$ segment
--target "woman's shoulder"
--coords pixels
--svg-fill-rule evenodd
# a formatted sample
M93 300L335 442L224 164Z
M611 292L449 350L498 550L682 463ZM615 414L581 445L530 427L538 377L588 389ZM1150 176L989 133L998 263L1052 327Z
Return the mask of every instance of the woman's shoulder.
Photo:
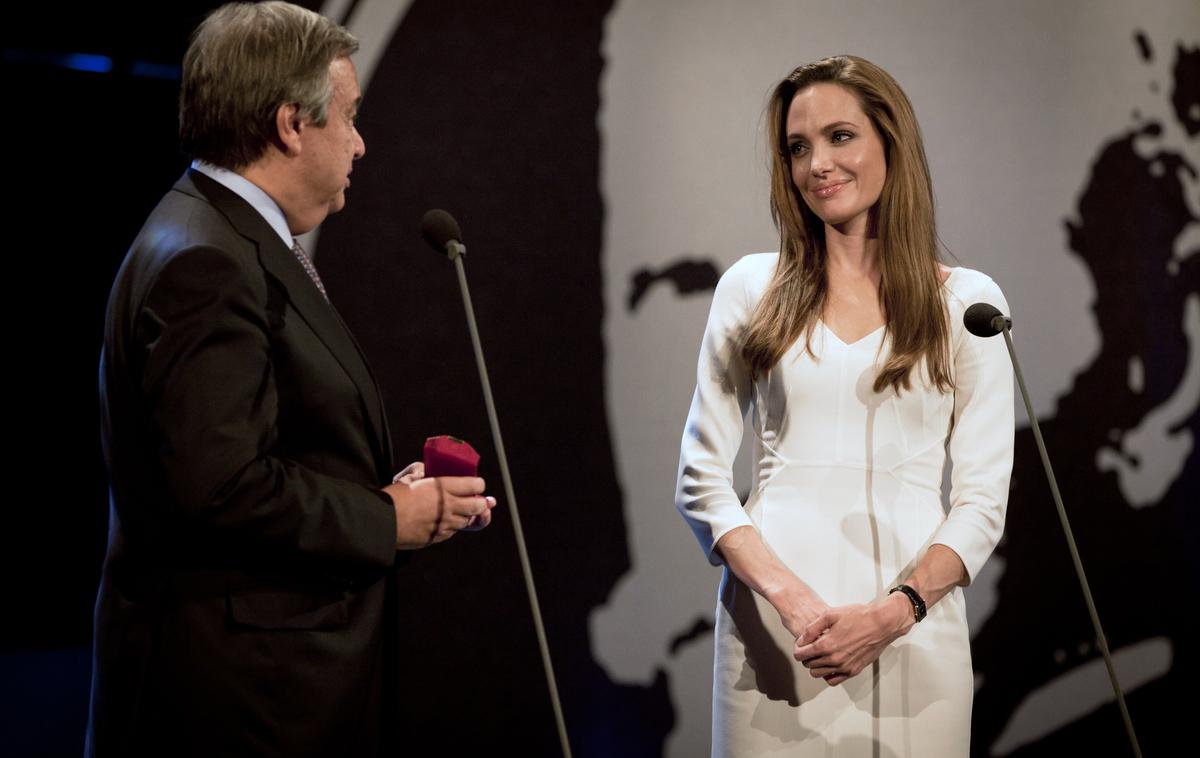
M964 267L956 267L950 269L944 285L948 293L948 303L951 308L962 310L977 302L988 301L1005 311L1006 305L1002 291L996 282L988 275L980 271Z
M767 289L779 258L778 253L760 253L742 256L721 275L714 294L714 306L723 310L731 309L739 311L752 309Z
M724 288L735 286L742 288L749 294L760 294L766 288L775 269L779 256L777 252L768 252L745 255L729 267L720 278L719 287Z

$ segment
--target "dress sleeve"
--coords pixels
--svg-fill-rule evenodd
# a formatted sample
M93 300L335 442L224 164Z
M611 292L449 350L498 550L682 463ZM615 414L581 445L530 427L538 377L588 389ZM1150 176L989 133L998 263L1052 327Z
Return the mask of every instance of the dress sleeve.
M722 536L734 528L753 524L733 488L732 466L742 438L743 420L751 402L752 388L748 368L740 353L740 335L751 313L746 283L750 259L744 258L726 272L717 285L699 355L696 387L683 434L676 492L676 506L692 529L713 565L722 563L712 548Z
M1002 536L1013 461L1014 429L1014 401L1012 365L1002 335L986 338L977 337L962 329L954 353L954 407L949 449L953 463L949 514L932 541L953 549L965 566L969 582L973 581ZM989 278L975 299L993 304L1007 315L1008 305L999 287Z

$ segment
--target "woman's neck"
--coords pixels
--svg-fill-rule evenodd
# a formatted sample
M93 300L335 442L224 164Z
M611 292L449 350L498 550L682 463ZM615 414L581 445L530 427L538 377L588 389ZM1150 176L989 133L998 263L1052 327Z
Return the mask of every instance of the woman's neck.
M865 230L843 230L831 225L826 225L825 241L827 256L827 274L835 276L844 276L854 278L865 278L869 277L878 281L879 276L878 259L879 242L877 237L869 236Z

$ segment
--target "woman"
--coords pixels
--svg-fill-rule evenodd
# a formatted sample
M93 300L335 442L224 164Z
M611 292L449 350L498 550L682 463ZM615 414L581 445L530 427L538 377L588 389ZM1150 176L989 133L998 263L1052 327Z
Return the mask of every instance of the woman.
M715 628L713 755L797 755L967 756L973 679L962 590L978 572L1001 535L1012 459L1013 415L1011 368L1002 342L972 337L962 326L962 314L973 302L986 301L1008 312L1001 290L985 274L938 264L931 184L918 126L908 99L889 74L862 58L838 56L800 67L779 84L771 97L772 211L781 236L781 253L746 256L727 271L717 287L700 355L697 386L682 443L677 505L714 563L725 565ZM744 508L732 488L731 466L742 437L742 418L754 410L754 486ZM947 439L953 466L950 514L942 510L940 491Z

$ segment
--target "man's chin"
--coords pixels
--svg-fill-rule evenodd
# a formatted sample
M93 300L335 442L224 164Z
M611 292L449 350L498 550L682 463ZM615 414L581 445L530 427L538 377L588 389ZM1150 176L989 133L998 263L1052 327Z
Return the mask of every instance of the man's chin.
M327 213L330 214L335 213L343 209L346 203L344 191L339 193L329 201Z

